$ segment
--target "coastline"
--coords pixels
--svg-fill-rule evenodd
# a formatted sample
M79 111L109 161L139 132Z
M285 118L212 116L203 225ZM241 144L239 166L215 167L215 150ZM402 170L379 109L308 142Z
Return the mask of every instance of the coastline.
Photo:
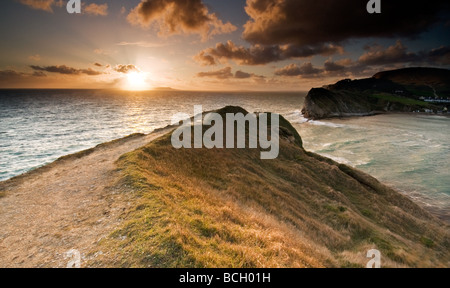
M332 116L324 118L316 119L311 119L307 118L304 114L302 114L308 121L312 121L319 120L319 121L326 120L340 119L341 120L356 118L360 118L371 117L382 115L399 115L420 116L437 116L441 117L450 118L450 113L446 113L440 114L436 113L416 112L411 112L389 111L375 111L372 113L365 114L363 113L346 113L345 112L343 116L340 115Z

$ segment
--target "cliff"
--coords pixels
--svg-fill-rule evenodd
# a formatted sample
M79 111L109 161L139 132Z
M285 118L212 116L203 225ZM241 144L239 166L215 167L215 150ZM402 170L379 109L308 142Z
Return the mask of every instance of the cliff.
M369 249L380 249L384 267L428 267L447 266L450 259L448 231L446 226L405 197L380 183L367 174L304 150L300 136L284 117L281 122L280 157L275 160L260 160L260 149L174 149L171 145L171 136L168 134L133 152L123 155L117 163L121 176L116 186L132 197L131 205L124 214L123 224L101 242L95 253L108 250L89 264L93 266L148 267L364 267L368 260L365 255ZM230 113L244 110L234 107L228 107L218 113Z
M302 111L306 118L317 119L336 117L363 116L368 116L385 112L406 112L431 110L436 112L442 110L445 105L440 105L423 101L424 98L441 99L447 99L450 95L450 70L429 68L410 68L383 72L378 73L371 78L366 79L354 80L346 79L319 89L315 88L310 91L306 97L304 106Z

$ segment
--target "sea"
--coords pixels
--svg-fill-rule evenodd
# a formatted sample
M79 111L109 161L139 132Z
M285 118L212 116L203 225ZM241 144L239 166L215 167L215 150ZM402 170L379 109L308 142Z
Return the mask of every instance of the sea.
M0 90L0 182L52 162L62 156L90 148L102 143L136 133L149 133L170 124L172 116L180 112L194 115L194 105L202 105L205 112L230 105L240 106L250 112L274 112L282 115L293 124L302 137L306 149L364 171L409 197L442 219L450 222L450 117L442 115L416 114L386 114L369 117L310 121L302 116L301 111L307 92L197 92L171 91L147 91L143 92L114 90Z

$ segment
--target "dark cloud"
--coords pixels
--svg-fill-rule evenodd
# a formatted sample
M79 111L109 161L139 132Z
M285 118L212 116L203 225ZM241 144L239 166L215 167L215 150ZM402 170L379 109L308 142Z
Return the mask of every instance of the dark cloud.
M100 63L97 62L92 65L99 67L103 67L104 66Z
M20 72L13 70L4 70L0 71L0 84L6 84L8 85L14 83L20 83L27 79L31 79L35 78L35 79L43 77L47 77L45 73L40 71L36 71L33 73L26 73Z
M432 50L416 52L410 52L406 46L398 40L395 44L386 48L379 45L374 45L365 47L366 52L356 61L349 59L343 59L336 61L329 59L325 61L323 67L319 68L313 67L311 63L305 63L300 66L296 64L291 64L275 71L276 76L294 77L298 76L302 78L321 77L361 77L371 76L380 70L389 68L393 69L417 66L441 66L450 65L450 46L443 46Z
M36 71L32 73L32 76L37 77L45 77L47 76L44 72L40 71Z
M450 65L450 46L442 46L440 47L432 50L427 54L427 58L429 62L434 63L439 63L443 65Z
M320 0L247 0L246 12L252 18L245 25L243 38L253 44L270 45L291 44L300 46L307 45L315 45L325 43L338 43L350 39L372 37L396 37L400 36L413 37L425 31L435 23L439 21L438 13L449 10L448 0L438 0L427 3L420 1L397 0L393 1L382 1L382 14L368 14L366 8L367 1L357 0L342 0L338 1Z
M292 45L272 46L255 45L249 48L242 46L238 46L230 40L226 43L217 43L215 48L209 48L202 51L193 58L203 65L215 65L218 63L223 63L229 60L233 60L240 65L261 65L293 58L304 58L316 55L330 56L334 54L343 52L343 48L340 46L332 44L325 44L313 46L308 46L300 47Z
M66 75L79 75L83 74L91 76L95 76L103 74L102 72L97 71L90 68L86 69L78 69L66 66L67 65L53 66L48 66L44 67L31 65L30 67L35 71L55 73Z
M366 47L367 52L360 57L358 61L358 65L367 65L371 66L404 63L429 65L438 66L450 64L450 46L443 46L429 51L411 52L408 49L401 41L397 41L396 44L387 48L377 45Z
M118 65L114 67L114 69L116 72L123 73L136 72L140 71L140 69L134 65L130 64L126 65Z
M201 72L196 75L199 77L205 77L221 79L228 79L233 77L232 68L230 67L225 67L225 68L215 71L205 72Z
M309 77L314 76L319 74L324 71L323 70L315 68L310 62L307 62L299 66L296 64L291 64L283 68L279 69L275 71L275 75L280 76L307 76Z
M0 71L0 79L4 80L5 79L16 78L24 76L26 74L12 70L2 70L4 71Z
M232 68L230 67L226 67L224 68L219 70L207 72L201 72L196 75L199 77L205 78L204 77L220 79L222 80L227 79L257 79L261 80L265 78L264 76L257 75L253 73L249 73L239 70L234 74L232 72Z
M238 79L247 79L252 77L253 75L254 74L244 72L239 70L238 72L237 70L234 77Z
M366 47L367 52L359 58L359 63L367 65L380 65L398 63L412 62L418 60L418 55L412 52L408 52L408 48L401 43L401 41L397 41L395 45L391 46L386 49L384 47L377 45L370 47Z
M230 33L238 29L229 22L223 23L215 14L209 13L207 6L200 0L142 0L130 13L127 18L129 22L135 25L139 25L144 27L148 27L154 24L159 25L159 30L161 35L179 34L188 33L196 33L202 35L205 39L211 35Z
M342 71L346 69L346 66L337 62L331 61L332 60L327 60L324 64L324 70L327 71L331 72Z

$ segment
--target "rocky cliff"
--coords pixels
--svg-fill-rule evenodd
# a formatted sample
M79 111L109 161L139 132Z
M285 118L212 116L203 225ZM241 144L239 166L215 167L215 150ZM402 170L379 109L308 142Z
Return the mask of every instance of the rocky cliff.
M336 117L367 116L385 112L438 111L444 107L423 101L424 98L445 99L450 96L450 71L444 69L422 68L410 68L378 73L373 77L368 79L352 80L348 79L340 81L335 84L326 86L322 88L315 88L310 91L306 97L304 107L302 111L306 118L317 119Z

